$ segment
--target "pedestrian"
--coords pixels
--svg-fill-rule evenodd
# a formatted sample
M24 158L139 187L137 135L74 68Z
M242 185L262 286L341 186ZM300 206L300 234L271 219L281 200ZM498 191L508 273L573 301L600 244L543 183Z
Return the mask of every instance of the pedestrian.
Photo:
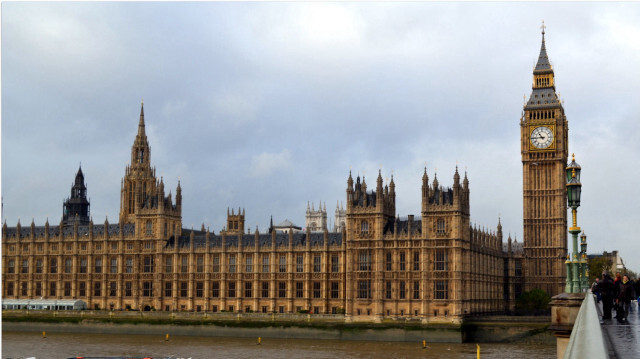
M620 291L617 298L620 310L619 311L618 321L621 323L627 323L627 318L629 313L631 300L635 297L635 292L633 287L633 283L625 273L621 281L620 287Z
M606 270L602 274L602 280L599 281L598 285L598 289L600 293L603 306L603 320L611 319L611 314L613 303L614 295L614 286L612 278L611 278Z
M637 298L638 304L640 310L640 278L636 278L636 279L634 282L634 287Z
M613 308L616 312L616 314L615 318L619 320L620 320L622 316L621 314L619 302L618 298L620 293L620 289L622 281L622 275L618 272L615 273L615 278L613 282L614 286L613 294L614 302Z
M599 303L601 301L601 297L600 292L598 288L599 280L599 278L595 278L595 280L592 284L591 289L592 293L596 296L597 303Z

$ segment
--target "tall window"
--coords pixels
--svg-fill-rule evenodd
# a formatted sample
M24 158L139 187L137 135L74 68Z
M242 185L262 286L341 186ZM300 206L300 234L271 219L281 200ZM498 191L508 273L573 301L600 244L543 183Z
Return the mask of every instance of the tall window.
M386 281L385 284L385 298L387 299L391 299L392 297L392 285L391 281Z
M269 255L265 254L262 257L262 272L264 273L268 273L269 271Z
M370 299L371 297L371 281L369 280L359 280L357 290L358 288L357 297L359 299Z
M286 282L279 282L278 285L278 297L283 298L287 297L286 296Z
M116 273L118 272L117 263L117 259L116 257L112 257L111 259L110 268L110 273Z
M196 285L196 291L195 296L200 298L204 296L204 283L200 281L199 281L195 283Z
M297 255L296 258L296 271L297 273L301 273L305 270L303 268L304 266L304 259L303 255Z
M236 296L236 282L229 282L228 285L228 297L231 298L237 297Z
M211 283L212 285L212 297L217 298L220 296L220 282L216 281L215 281Z
M42 273L43 269L43 263L42 259L36 259L35 264L35 273L39 274Z
M229 255L229 273L235 273L236 271L236 256L234 255Z
M86 257L82 257L81 259L80 257L80 265L79 272L82 273L87 273L87 259Z
M245 257L246 266L245 264L245 270L248 274L249 273L253 272L253 256L249 254Z
M188 255L182 255L181 258L181 264L180 269L181 267L181 273L188 273Z
M339 282L334 281L332 282L331 283L331 298L334 299L338 299L339 297Z
M153 296L153 283L149 281L145 281L147 282L143 282L143 296L145 297L149 297Z
M96 258L94 262L94 273L102 273L102 259L100 258Z
M361 271L370 271L371 269L371 254L369 250L362 250L358 252L358 270Z
M14 294L14 283L12 282L6 282L6 290L7 296L13 296Z
M399 254L399 270L402 271L406 270L406 253L403 251L402 250Z
M98 297L101 296L101 283L99 282L94 282L94 296Z
M406 282L402 281L400 281L399 284L399 299L406 299Z
M419 271L420 269L420 252L418 251L414 251L413 262L413 270L415 271Z
M149 219L146 223L146 234L147 236L151 236L152 234L152 221L150 220Z
M64 296L66 297L70 297L71 295L71 282L64 282Z
M331 257L331 270L333 273L337 273L339 270L339 257L337 254L333 254Z
M200 273L204 272L204 256L202 255L197 255L196 260L196 272Z
M85 297L86 295L86 282L80 282L78 283L79 291L79 296L81 297Z
M165 283L165 287L164 296L167 297L172 297L172 282L168 281L166 282Z
M313 297L316 298L320 298L321 296L321 283L319 282L313 282Z
M49 273L55 274L56 272L57 274L57 261L55 258L51 258L49 262Z
M286 271L286 255L281 255L279 259L279 272L281 273L285 273Z
M125 289L124 293L125 297L131 297L132 295L132 283L131 281L127 281L126 283L125 281Z
M436 249L435 256L434 266L434 270L439 271L444 271L448 270L448 253L446 249Z
M365 237L366 236L369 234L369 225L368 221L365 220L361 222L361 236Z
M57 288L56 287L56 282L50 282L49 285L49 296L55 297L56 295ZM98 282L97 284L99 284Z
M269 282L262 282L261 294L262 298L268 298L269 296Z
M133 273L133 258L131 257L127 257L125 261L125 272L128 273Z
M64 268L65 273L72 273L72 259L70 258L66 258L65 261L65 270Z
M180 282L180 296L183 297L187 297L188 295L188 282Z
M22 269L21 273L29 273L29 263L28 259L26 259L22 261Z
M296 292L296 298L303 298L303 282L295 282Z
M245 281L245 290L244 297L247 298L251 298L253 297L252 288L252 282L247 281L246 283Z
M144 256L143 265L143 272L146 273L150 273L154 272L154 268L153 257L151 256Z
M438 218L437 221L437 228L436 230L437 234L441 234L439 235L445 234L445 220L442 218Z
M109 292L109 296L113 297L117 296L117 283L115 282L109 282L110 287Z
M8 261L8 266L7 273L10 274L15 273L15 261L12 259Z
M313 259L314 261L313 267L313 271L317 273L320 272L321 272L321 257L319 254L315 254Z
M385 264L387 272L392 270L392 253L388 251L387 253L386 251L386 259Z
M434 297L436 299L448 299L448 281L444 280L437 280L436 282L435 280Z
M214 273L220 272L220 256L219 254L215 254L213 257L213 267L212 269Z
M413 299L420 299L420 282L418 281L414 281L413 284Z

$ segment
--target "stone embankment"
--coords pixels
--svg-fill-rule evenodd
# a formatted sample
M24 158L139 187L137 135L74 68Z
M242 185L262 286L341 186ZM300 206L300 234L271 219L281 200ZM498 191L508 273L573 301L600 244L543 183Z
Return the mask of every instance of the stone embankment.
M343 315L253 313L160 312L114 311L68 311L4 310L2 320L3 330L20 331L32 331L133 334L206 336L270 338L314 339L390 341L410 342L427 340L428 342L461 343L465 341L482 342L492 342L519 341L523 339L550 340L544 333L549 323L549 317L526 318L520 317L486 317L466 320L462 325L449 322L443 322L424 324L419 321L402 319L389 319L379 323L361 321L349 323Z

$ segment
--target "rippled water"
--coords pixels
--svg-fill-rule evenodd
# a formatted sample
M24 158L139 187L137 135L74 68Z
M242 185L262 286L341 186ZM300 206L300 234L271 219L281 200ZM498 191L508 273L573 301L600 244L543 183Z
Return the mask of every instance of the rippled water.
M32 332L18 332L2 331L2 358L21 358L34 356L38 359L53 359L80 356L132 356L162 358L166 357L183 358L240 358L244 359L263 358L406 358L476 358L477 345L472 343L458 344L427 343L427 348L422 350L422 343L345 341L328 340L275 339L263 338L261 345L257 345L257 339L208 337L171 336L169 341L165 341L165 336L61 333L48 333L46 338L42 338L42 333ZM480 344L481 358L555 358L555 344L546 343L526 344Z

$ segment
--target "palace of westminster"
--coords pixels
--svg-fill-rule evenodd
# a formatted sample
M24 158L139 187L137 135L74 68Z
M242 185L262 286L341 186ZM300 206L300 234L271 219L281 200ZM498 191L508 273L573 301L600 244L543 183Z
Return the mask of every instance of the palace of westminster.
M426 168L422 178L420 216L399 217L395 209L396 195L393 177L385 185L380 174L370 188L361 177L346 179L346 208L336 208L335 228L327 229L326 207L307 209L306 229L272 225L266 233L246 231L244 210L228 212L226 226L220 233L182 228L182 192L179 182L174 197L166 193L163 180L157 178L150 161L150 149L145 130L144 108L140 112L138 129L121 184L119 223L95 223L91 220L84 175L79 168L69 198L64 202L61 223L8 227L5 221L2 230L2 299L77 299L85 301L90 309L131 310L294 313L308 310L312 313L344 315L346 321L379 321L388 318L409 318L424 322L457 321L471 314L512 312L519 293L540 287L552 296L563 291L565 275L564 259L567 254L567 223L565 175L568 150L568 126L562 105L556 95L553 69L547 56L543 30L541 50L533 74L532 92L520 119L523 178L524 239L521 243L504 238L499 219L495 230L482 230L470 224L469 183L466 172L462 179L456 168L450 188L428 178Z

